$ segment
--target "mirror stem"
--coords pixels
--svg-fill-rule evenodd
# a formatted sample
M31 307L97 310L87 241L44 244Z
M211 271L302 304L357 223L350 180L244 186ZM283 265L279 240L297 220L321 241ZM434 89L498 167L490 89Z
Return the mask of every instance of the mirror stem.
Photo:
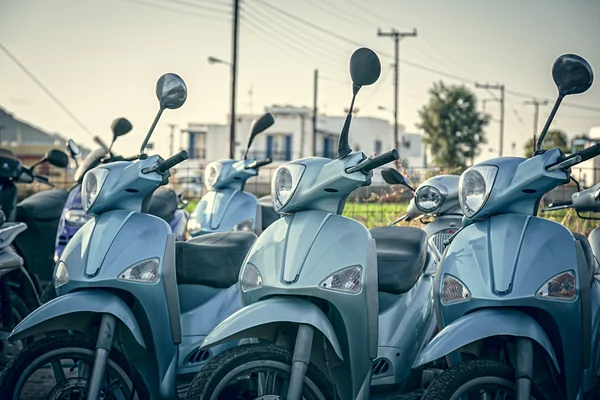
M542 152L542 147L543 141L555 116L556 113L565 95L559 95L555 103L546 123L538 139L534 156Z
M346 156L351 153L352 149L350 147L348 142L349 138L349 132L355 100L357 94L360 88L360 86L353 85L353 95L350 107L347 115L340 135L338 147L338 158L342 158Z
M161 106L150 128L148 133L145 138L144 141L141 146L140 151L140 159L143 154L145 154L145 149L152 134L164 110L165 109Z

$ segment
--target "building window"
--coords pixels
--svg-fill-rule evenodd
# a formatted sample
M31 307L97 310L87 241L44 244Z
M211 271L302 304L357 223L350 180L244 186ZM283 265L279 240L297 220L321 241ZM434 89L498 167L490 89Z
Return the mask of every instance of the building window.
M195 132L189 131L189 145L188 149L190 158L197 159L206 159L206 132Z
M266 157L270 158L274 161L292 161L292 135L282 134L273 134L266 136Z
M382 150L382 144L381 140L375 140L375 141L374 145L375 149L374 153L377 155L381 154Z

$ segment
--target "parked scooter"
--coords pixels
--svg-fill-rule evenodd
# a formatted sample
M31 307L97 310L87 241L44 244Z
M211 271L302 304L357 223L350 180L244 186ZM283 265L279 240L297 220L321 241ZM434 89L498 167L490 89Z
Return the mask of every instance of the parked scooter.
M106 164L118 161L134 161L138 156L127 158L113 154L112 148L116 139L130 132L133 126L126 118L117 118L111 125L113 136L110 146L106 146L99 137L94 138L100 147L89 154L78 167L74 177L75 182L69 190L69 194L63 208L56 236L56 245L54 255L55 262L59 259L66 245L83 225L93 217L84 212L81 200L81 184L86 172L102 164ZM184 240L186 226L189 215L185 209L186 202L171 189L161 187L153 195L150 201L148 213L162 218L170 225L178 240ZM71 139L67 144L74 160L79 152L77 145Z
M459 204L458 189L459 175L441 175L427 179L415 189L411 187L409 182L396 170L391 168L382 170L382 177L390 185L398 184L407 187L414 193L414 197L410 200L407 213L389 224L394 225L403 221L408 222L418 219L425 225L421 228L426 232L429 239L429 243L435 253L439 262L445 248L444 242L459 230L462 225L462 211Z
M0 209L0 347L0 365L4 367L17 351L22 350L23 344L19 341L15 343L7 340L12 329L34 309L39 303L31 305L30 293L35 286L32 278L24 266L23 260L11 245L17 235L27 229L26 224L6 222L4 213Z
M159 155L147 156L144 150L164 109L178 109L185 101L188 93L185 84L176 74L165 74L158 80L156 91L160 104L160 109L141 147L139 162L116 162L96 167L85 174L82 185L82 201L85 212L96 216L80 229L67 245L55 268L54 281L58 297L35 310L14 329L11 338L22 339L36 333L52 331L58 327L86 334L57 336L42 342L38 342L18 354L0 378L0 394L17 398L28 389L25 385L37 385L31 375L48 364L52 364L56 382L47 396L58 399L70 398L101 399L175 399L178 380L183 381L228 344L205 351L199 349L200 344L214 326L241 307L237 278L244 256L256 238L252 232L229 232L204 235L189 242L175 242L175 235L165 220L146 214L149 196L160 186L168 183L169 170L189 157L185 151L164 160Z
M461 175L459 189L465 227L456 234L447 248L437 275L436 311L441 331L422 351L414 367L442 358L449 359L454 366L435 379L423 398L427 400L443 400L463 398L565 399L570 400L597 399L600 367L600 283L596 277L592 253L587 239L552 221L536 217L541 198L554 188L570 181L570 167L600 155L600 143L566 157L558 148L542 151L542 144L554 115L565 96L586 92L593 82L593 75L590 65L578 55L563 55L554 62L552 74L558 88L559 96L537 143L537 150L532 158L500 157L471 167Z
M257 176L258 169L271 163L271 159L257 160L247 159L248 151L255 137L273 125L274 119L271 113L267 113L253 121L246 149L242 161L228 159L212 162L206 166L204 182L209 192L203 196L192 213L188 223L188 232L193 237L208 233L234 231L247 231L254 232L258 235L274 220L278 218L271 204L260 203L254 195L244 191L244 185L249 178Z
M409 393L420 389L424 374L411 370L412 362L436 330L433 308L433 276L424 272L434 269L435 258L427 252L427 234L415 227L389 226L369 230L359 222L342 216L346 198L356 189L371 184L372 170L399 158L396 149L373 158L352 150L347 143L354 100L361 87L373 84L379 77L381 68L377 54L366 48L360 48L351 56L350 68L353 84L353 100L339 139L338 160L316 157L292 161L278 168L272 181L272 194L276 211L284 216L265 230L248 253L240 274L240 286L245 307L225 320L210 333L201 345L203 349L242 338L261 338L271 343L241 345L225 351L204 366L194 379L187 396L187 400L240 398L284 398L288 400L311 399L368 399L372 386Z
M27 229L19 234L12 243L18 254L23 258L25 266L32 279L23 280L22 287L24 291L23 298L31 310L37 307L43 292L52 280L54 241L54 237L58 224L61 208L68 195L65 190L46 190L38 192L26 198L17 204L17 190L16 183L32 183L37 182L52 186L49 182L47 177L37 174L34 169L39 165L46 162L60 168L65 168L68 163L68 156L62 151L53 149L47 152L45 157L30 167L24 166L18 158L8 150L3 150L0 154L0 185L0 204L7 220L11 222L21 222L26 224Z

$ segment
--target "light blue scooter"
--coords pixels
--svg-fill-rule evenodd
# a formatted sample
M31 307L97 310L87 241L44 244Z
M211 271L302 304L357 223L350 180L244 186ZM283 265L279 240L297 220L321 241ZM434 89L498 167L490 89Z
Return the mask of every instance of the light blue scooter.
M214 326L241 307L237 278L243 258L256 238L252 232L231 232L206 235L191 242L176 242L168 222L146 213L152 193L160 186L168 183L169 169L188 158L185 151L165 160L158 155L148 156L143 151L163 111L181 107L187 96L186 85L176 74L166 74L159 79L156 90L160 109L141 147L139 161L133 162L121 161L99 166L87 172L82 183L82 203L86 212L96 216L82 227L67 244L54 270L54 283L58 296L29 315L12 332L11 339L21 339L38 333L68 329L85 335L67 334L40 341L18 354L0 378L0 396L28 398L32 390L47 390L39 394L42 398L63 399L84 398L88 400L111 399L176 399L177 383L185 383L186 374L193 373L228 345L206 351L198 349L203 339ZM34 372L51 365L55 381L40 386Z
M471 167L461 175L459 189L465 227L455 235L447 248L437 274L435 305L440 332L423 350L414 367L442 358L449 359L454 366L435 379L424 396L424 400L440 400L482 398L490 399L507 398L520 400L561 399L571 400L599 399L598 376L600 372L600 284L591 248L585 236L571 232L562 225L536 216L542 196L554 188L570 181L570 167L600 155L600 143L566 157L559 149L542 150L543 139L564 96L585 92L592 85L593 73L588 63L577 55L563 55L554 62L552 74L560 95L537 142L537 150L532 158L504 157L493 159Z
M212 162L206 166L204 181L209 192L203 196L192 213L187 225L189 234L193 237L208 233L234 231L250 231L260 235L263 229L279 217L274 211L272 205L259 200L252 194L244 191L244 185L248 179L257 175L258 169L271 163L271 159L257 160L247 159L248 151L255 137L273 125L274 121L272 114L267 113L253 121L246 149L242 161L228 159Z

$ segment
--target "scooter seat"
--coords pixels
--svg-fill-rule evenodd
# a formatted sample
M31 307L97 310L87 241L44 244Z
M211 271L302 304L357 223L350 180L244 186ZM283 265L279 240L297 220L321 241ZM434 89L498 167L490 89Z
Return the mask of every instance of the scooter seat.
M369 230L376 243L378 268L378 281L379 291L391 294L398 295L408 292L416 283L424 270L427 260L427 234L421 229L412 227L392 226L386 226Z
M254 232L232 231L230 232L221 232L202 235L183 242L176 242L176 267L177 283L209 286L209 287L226 289L238 281L239 272L246 255L257 238Z
M35 193L17 204L16 222L26 222L36 220L48 221L60 219L61 214L69 193L64 190L47 190Z
M151 198L149 206L148 213L163 219L168 223L172 221L177 210L179 203L177 195L174 190L167 188L159 188L154 193Z

